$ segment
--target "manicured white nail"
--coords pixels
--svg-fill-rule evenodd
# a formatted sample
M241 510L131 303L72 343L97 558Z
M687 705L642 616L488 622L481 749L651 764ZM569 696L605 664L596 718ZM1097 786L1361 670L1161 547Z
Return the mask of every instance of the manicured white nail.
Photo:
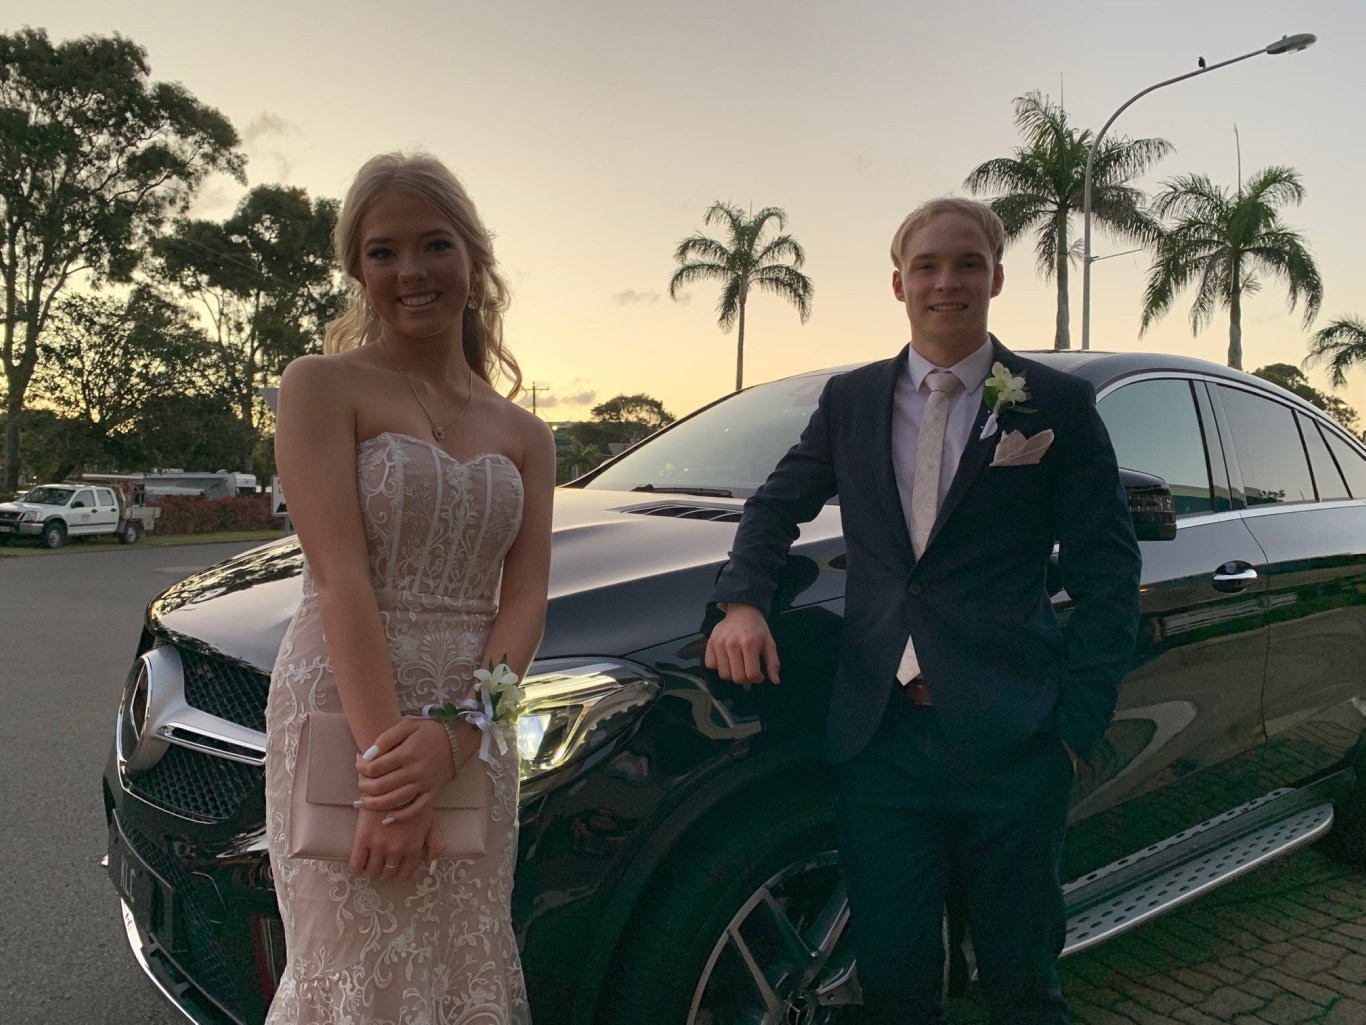
M373 745L362 754L362 760L367 762L371 761L380 754L380 750L377 745Z
M361 809L364 807L364 803L363 799L358 799L353 802L353 807L357 809Z
M387 825L391 824L396 821L393 816L389 816L382 820L382 825Z

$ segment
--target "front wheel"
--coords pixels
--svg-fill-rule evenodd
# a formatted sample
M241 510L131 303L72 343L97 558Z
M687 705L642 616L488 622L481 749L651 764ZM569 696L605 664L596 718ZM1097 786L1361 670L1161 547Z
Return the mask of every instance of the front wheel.
M42 544L47 548L54 549L61 547L67 541L67 532L65 526L59 521L52 521L45 525L41 537Z
M674 862L675 870L640 902L644 912L622 946L626 953L615 992L609 998L609 1020L622 1024L648 1022L672 1025L751 1025L794 1022L803 1025L836 1025L858 999L848 925L848 904L835 853L833 818L829 801L809 793L800 801L778 801L762 809L748 808L693 842Z

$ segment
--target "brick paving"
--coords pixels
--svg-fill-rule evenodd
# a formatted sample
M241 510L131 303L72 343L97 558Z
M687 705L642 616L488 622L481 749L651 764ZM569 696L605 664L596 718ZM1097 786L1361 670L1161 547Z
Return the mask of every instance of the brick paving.
M1063 962L1063 981L1076 1025L1366 1025L1366 871L1352 871L1312 848L1281 859L1170 914ZM981 1025L988 1020L975 990L951 1007L951 1025Z

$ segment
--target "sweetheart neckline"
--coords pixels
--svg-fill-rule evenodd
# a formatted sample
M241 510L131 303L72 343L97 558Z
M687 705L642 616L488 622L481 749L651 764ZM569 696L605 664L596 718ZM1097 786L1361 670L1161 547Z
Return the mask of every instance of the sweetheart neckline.
M357 448L367 445L382 438L390 437L408 440L429 448L448 460L462 467L467 467L483 459L499 458L504 460L516 468L516 464L509 456L500 452L487 452L479 453L467 459L461 459L453 455L437 445L419 437L402 432L392 431L383 431L378 434L357 443Z

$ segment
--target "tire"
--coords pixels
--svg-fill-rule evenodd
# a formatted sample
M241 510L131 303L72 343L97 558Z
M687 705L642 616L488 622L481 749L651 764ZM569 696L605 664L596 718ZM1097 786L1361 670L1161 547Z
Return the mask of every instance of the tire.
M65 526L60 520L54 520L45 525L40 539L43 546L50 549L60 548L67 540L67 531Z
M620 1025L724 1025L763 1021L832 1025L848 1021L857 986L849 978L853 952L845 931L847 904L836 858L833 807L817 794L807 792L761 807L746 806L683 847L641 898L634 922L621 944L620 966L612 971L613 989L605 996L602 1019ZM769 985L767 1000L733 935L739 935ZM836 989L836 1006L818 1004L817 991Z
M142 536L142 527L140 521L129 519L119 531L118 536L119 543L125 545L132 545L138 543Z

